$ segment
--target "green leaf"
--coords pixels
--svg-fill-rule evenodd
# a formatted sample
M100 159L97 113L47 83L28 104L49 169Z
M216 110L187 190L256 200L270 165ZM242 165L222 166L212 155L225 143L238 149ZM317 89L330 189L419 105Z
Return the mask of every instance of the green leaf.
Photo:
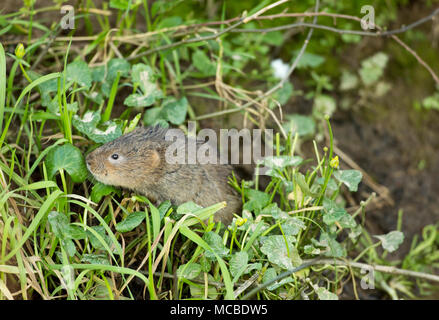
M181 214L194 213L201 209L202 207L192 201L181 204L177 209L177 214Z
M247 252L243 251L242 251L235 253L230 260L230 272L233 277L234 277L233 282L236 282L239 278L245 271L248 265L248 256Z
M324 210L323 221L325 224L330 225L334 224L335 222L339 222L344 216L348 214L345 209L337 206L335 202L327 198L324 198L323 203Z
M334 177L339 181L345 184L351 192L355 192L358 190L358 186L362 179L362 174L360 171L356 170L338 170L334 172Z
M268 282L271 281L277 277L277 273L275 269L273 268L268 268L265 272L262 278L262 282L263 284ZM281 280L282 281L277 281L266 288L271 291L275 290L281 286L283 285L294 281L292 277L288 277Z
M107 121L103 126L104 129L105 127L105 131L98 128L97 125L99 124L101 117L99 111L87 111L84 115L82 119L76 115L74 115L72 122L75 128L79 131L86 135L92 140L97 143L106 143L111 141L121 136L122 132L121 128L115 122L111 121Z
M402 232L398 231L392 231L385 235L375 235L374 237L378 238L382 243L381 243L383 248L389 252L393 252L397 250L404 240L404 235Z
M48 221L55 236L60 239L64 239L67 232L67 230L70 224L69 218L64 213L60 213L55 211L51 211L48 215Z
M110 0L110 7L114 9L125 10L131 9L135 6L139 5L141 2L141 0Z
M293 236L296 235L302 230L306 229L306 225L305 224L302 220L295 217L291 217L285 222L281 225L284 234Z
M66 81L68 82L72 81L77 84L88 88L91 86L92 80L92 75L87 63L79 59L77 59L71 63L68 64L66 70Z
M93 253L91 254L84 254L81 259L81 262L89 263L91 264L110 265L110 262L108 258L108 255L103 253L97 254L98 253Z
M245 209L249 211L255 211L256 209L257 214L263 208L267 206L270 200L270 195L264 192L257 190L252 189L248 189L246 190L245 191L246 195L249 199L249 201L245 203L244 208Z
M338 296L335 294L329 291L325 288L323 287L319 287L316 291L316 292L318 296L319 300L338 300Z
M326 256L337 258L341 257L345 257L347 255L345 247L344 249L341 244L336 240L336 236L329 234L325 232L321 234L320 239L320 243L317 243L321 246L325 246L328 251L327 251L323 254Z
M183 278L189 280L196 278L200 273L201 273L202 269L201 265L197 263L188 263L180 266L177 270L177 277L179 278Z
M362 61L361 66L359 73L363 83L367 86L371 85L377 82L383 74L388 61L388 57L385 53L379 52L374 55Z
M151 106L156 101L157 97L153 95L147 95L135 93L132 94L131 94L124 100L124 104L129 107L144 107Z
M265 157L263 160L263 165L267 166L267 167L279 170L283 171L282 170L287 167L295 167L299 165L303 162L302 158L298 156L294 156L282 155L283 156L279 156Z
M99 203L102 198L103 197L108 195L114 192L120 193L117 189L112 186L106 185L99 182L97 182L93 187L91 193L91 200L96 203Z
M214 232L210 231L210 232L204 234L203 238L208 245L210 246L211 250L206 250L205 255L206 257L212 261L216 259L214 252L215 253L221 258L227 256L228 252L228 249L224 246L222 238L217 234Z
M291 131L293 136L297 133L299 137L308 137L313 136L316 130L316 125L313 119L309 116L305 116L297 114L293 114L293 115L288 116L289 122L283 126L287 132Z
M105 227L100 225L101 226L92 226L90 229L97 233L97 234L106 244L110 249L112 246L112 241L110 237L106 234ZM104 245L92 231L88 230L86 232L91 244L95 249L100 250L106 250L105 246Z
M85 181L88 175L88 172L85 163L84 158L80 150L76 147L70 144L66 144L61 146L58 146L50 150L46 157L45 161L49 178L53 178L54 175L61 169L65 170L70 176L74 182L79 183Z
M212 76L216 74L216 64L211 61L203 51L199 50L197 50L192 56L192 62L196 68L206 76Z
M188 108L188 102L185 96L182 99L178 100L167 100L167 101L163 106L162 114L164 114L164 119L167 120L173 124L178 125L182 124L185 121Z
M313 115L318 119L323 119L327 115L332 116L336 109L336 103L334 98L330 96L322 94L319 95L314 98L313 111Z
M142 223L145 218L146 217L145 212L132 212L122 221L116 224L116 230L121 233L130 231L134 229Z
M301 56L301 58L297 64L297 68L305 68L309 67L312 68L316 68L322 64L325 60L325 58L324 57L319 55L306 52ZM299 53L299 50L297 50L293 52L294 56L295 57L291 60L294 61Z
M282 235L274 235L272 236L268 236L264 241L261 250L267 257L270 262L275 264L279 266L284 269L290 269L301 264L302 261L296 248L292 243L296 241L293 236L286 236L287 241L288 245L288 251L287 249L285 240ZM289 251L290 256L287 255Z

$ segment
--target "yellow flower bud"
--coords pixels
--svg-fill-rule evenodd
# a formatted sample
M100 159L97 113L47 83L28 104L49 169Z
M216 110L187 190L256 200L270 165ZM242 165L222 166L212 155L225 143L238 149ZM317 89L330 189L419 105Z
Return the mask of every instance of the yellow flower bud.
M236 220L236 225L239 227L246 223L247 222L247 218L241 218L241 217Z
M330 166L333 168L338 168L339 166L339 160L338 156L334 156L336 157L332 157L334 158L330 160Z
M15 54L18 59L22 59L24 57L25 53L25 49L23 44L21 43L19 43L16 48L15 50Z

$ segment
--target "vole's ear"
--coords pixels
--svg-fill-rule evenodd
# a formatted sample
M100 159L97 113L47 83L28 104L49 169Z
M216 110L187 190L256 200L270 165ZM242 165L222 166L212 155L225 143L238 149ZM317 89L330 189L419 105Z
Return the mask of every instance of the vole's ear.
M153 168L155 168L159 166L161 161L159 153L157 150L152 150L149 156L149 165Z

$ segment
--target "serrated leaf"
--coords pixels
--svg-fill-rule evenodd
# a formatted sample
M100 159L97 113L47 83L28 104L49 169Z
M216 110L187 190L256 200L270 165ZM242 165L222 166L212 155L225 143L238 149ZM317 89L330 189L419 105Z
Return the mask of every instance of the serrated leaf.
M339 181L346 185L351 192L355 192L358 190L358 186L362 179L362 174L360 171L356 170L338 170L334 172L334 177Z
M398 231L392 231L385 235L375 235L374 237L378 238L381 242L383 248L389 252L393 252L397 250L404 240L404 235L402 232Z
M70 144L66 144L64 145L55 147L49 151L46 157L45 161L49 178L53 178L54 175L61 169L65 170L70 176L74 182L79 183L85 181L88 175L88 172L86 167L84 158L81 151L76 147Z
M126 232L130 231L134 229L141 224L146 217L145 212L132 212L122 221L116 224L116 230L119 232Z

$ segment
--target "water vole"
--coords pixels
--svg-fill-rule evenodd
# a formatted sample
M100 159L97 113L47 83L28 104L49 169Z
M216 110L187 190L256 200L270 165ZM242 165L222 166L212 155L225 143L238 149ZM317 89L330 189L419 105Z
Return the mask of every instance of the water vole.
M204 207L223 201L227 201L227 207L217 212L214 217L214 221L221 221L227 224L231 222L234 213L240 214L241 200L240 196L228 183L228 178L232 173L232 167L228 165L214 164L202 164L170 163L165 158L167 148L174 142L164 140L167 130L158 126L143 128L139 128L99 147L86 156L86 162L88 169L97 180L105 184L121 187L133 190L148 197L152 201L160 202L169 200L176 205L192 201ZM183 138L187 141L188 137Z

